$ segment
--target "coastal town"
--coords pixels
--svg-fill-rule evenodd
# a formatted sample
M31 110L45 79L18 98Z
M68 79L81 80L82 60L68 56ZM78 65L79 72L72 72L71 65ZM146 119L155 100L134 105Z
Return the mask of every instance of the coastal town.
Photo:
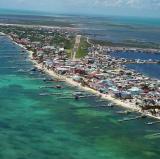
M79 86L80 88L93 93L102 98L110 101L116 104L130 109L141 113L146 116L146 115L154 117L160 120L160 80L149 77L133 70L129 70L125 65L127 63L138 63L143 64L147 63L154 64L159 64L160 62L159 60L142 60L138 59L134 60L130 60L123 58L115 58L111 56L112 52L117 52L130 50L130 51L139 53L140 52L147 51L153 53L160 53L160 50L153 49L149 50L137 48L128 48L116 47L102 46L98 44L93 44L86 36L81 36L79 31L75 29L67 28L57 28L35 27L9 26L0 25L0 31L1 31L15 42L27 50L31 59L37 68L43 70L57 78L65 81L76 86ZM83 95L78 93L74 96L76 100L80 100Z

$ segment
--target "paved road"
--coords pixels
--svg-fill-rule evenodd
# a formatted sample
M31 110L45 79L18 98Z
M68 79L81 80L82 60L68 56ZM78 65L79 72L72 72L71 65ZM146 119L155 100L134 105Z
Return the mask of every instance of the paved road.
M78 50L81 40L81 35L77 35L76 37L75 44L73 50L73 58L71 59L75 60L76 58L76 54Z
M93 46L95 44L93 44L89 41L89 37L87 37L87 43Z

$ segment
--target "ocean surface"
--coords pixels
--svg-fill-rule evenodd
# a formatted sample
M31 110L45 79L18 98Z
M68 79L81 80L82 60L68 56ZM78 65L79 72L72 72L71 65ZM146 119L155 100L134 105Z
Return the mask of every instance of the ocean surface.
M155 78L160 79L160 64L128 64L126 65L129 69L133 69L150 77L151 77ZM115 52L110 55L113 57L120 58L131 59L131 60L135 59L148 60L152 59L153 60L159 60L160 62L160 54L156 53L158 54L151 53L141 52L131 52L127 51L129 52Z
M86 34L91 38L101 40L106 40L114 42L125 42L129 40L129 41L146 42L151 42L159 44L160 42L160 19L149 18L129 17L116 17L113 16L109 17L91 17L78 19L81 24L80 27L85 29L83 29L84 34Z
M80 31L80 33L88 36L93 39L101 40L105 40L115 42L120 42L125 43L129 41L135 42L150 43L160 44L160 18L150 18L128 17L113 16L99 17L95 16L71 15L58 15L46 13L21 11L11 10L1 10L0 13L0 23L29 24L45 25L56 26L60 26L78 28Z
M32 74L28 72L24 73L17 72L18 69L28 70L34 66L27 59L26 53L22 54L22 50L5 37L0 37L0 109L0 159L83 159L159 159L160 149L160 135L155 133L160 133L160 124L149 126L144 123L155 120L150 118L120 123L118 120L127 116L125 115L115 113L123 109L118 106L111 109L95 108L93 107L102 105L105 104L97 98L83 99L79 101L75 101L74 99L60 99L60 97L64 97L67 95L57 96L39 96L40 93L47 92L60 92L70 94L78 89L61 82L64 87L63 90L41 88L42 86L51 85L56 85L56 82L50 83L46 83L41 79L47 76L38 72ZM136 116L140 114L133 113L128 116ZM81 108L84 107L92 107L94 108Z
M160 64L127 64L129 65L125 65L130 69L132 69L143 74L144 74L149 77L155 78L160 80Z

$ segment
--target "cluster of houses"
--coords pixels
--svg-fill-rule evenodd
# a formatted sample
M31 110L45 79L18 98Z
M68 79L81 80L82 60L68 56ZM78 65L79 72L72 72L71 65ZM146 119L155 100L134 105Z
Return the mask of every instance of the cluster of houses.
M105 94L109 94L115 98L117 98L120 100L128 102L135 105L139 108L145 112L146 111L151 113L156 116L160 116L160 80L152 79L134 71L135 70L128 70L126 67L122 66L122 62L120 59L116 59L106 54L103 49L99 46L92 45L88 50L88 55L80 59L74 60L70 59L67 55L66 49L61 45L49 45L49 38L44 43L40 42L32 42L28 39L20 39L17 34L10 34L15 41L24 45L26 48L34 50L33 57L37 62L42 64L44 68L45 67L57 73L57 74L65 76L72 79L77 82L81 83L82 86L86 86ZM68 36L68 34L63 34L63 36Z

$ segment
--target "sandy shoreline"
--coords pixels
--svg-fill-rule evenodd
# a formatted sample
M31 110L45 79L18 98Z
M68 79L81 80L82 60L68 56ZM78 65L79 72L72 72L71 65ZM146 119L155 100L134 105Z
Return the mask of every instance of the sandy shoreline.
M67 83L72 85L78 87L78 88L83 90L89 92L98 96L101 96L101 98L107 101L109 101L117 105L118 106L131 110L135 112L137 112L143 114L152 118L154 118L160 120L160 117L157 117L152 115L148 113L146 113L144 114L137 106L133 104L128 102L128 103L124 101L124 102L118 99L114 98L110 95L103 94L98 91L95 90L88 87L85 87L83 86L79 83L72 80L72 79L65 76L59 75L57 74L53 71L43 67L42 66L41 64L38 64L36 60L33 60L32 55L33 52L26 49L24 45L19 44L12 40L11 36L10 38L15 44L24 49L28 52L29 56L29 60L33 63L36 68L37 66L37 68L42 70L45 71L46 74L50 75L50 76L58 79L63 80Z
M76 31L79 30L77 31L81 30L90 29L88 28L83 28L77 27L67 26L69 27L65 26L58 26L50 25L52 26L42 25L37 25L27 24L29 25L25 24L21 24L11 23L13 24L5 23L0 23L0 26L11 26L22 27L26 27L30 28L39 27L47 29L64 29L69 30L67 29ZM106 44L106 46L111 48L113 49L124 50L124 48L127 49L136 50L134 49L138 50L142 50L144 51L148 50L152 53L153 52L160 53L160 49L158 48L153 49L155 48L144 48L138 47L134 46L136 47L119 46L120 47L116 46L107 46ZM88 43L92 45L91 41L90 43L89 40L89 36L88 39Z
M31 28L35 27L39 27L47 29L66 29L67 31L67 29L71 30L69 29L74 30L76 31L81 29L81 28L69 26L58 26L54 25L56 26L52 25L51 26L43 25L37 25L27 24L29 25L25 24L15 24L17 23L13 24L15 23L11 24L5 23L0 23L0 26L9 26L24 27Z

